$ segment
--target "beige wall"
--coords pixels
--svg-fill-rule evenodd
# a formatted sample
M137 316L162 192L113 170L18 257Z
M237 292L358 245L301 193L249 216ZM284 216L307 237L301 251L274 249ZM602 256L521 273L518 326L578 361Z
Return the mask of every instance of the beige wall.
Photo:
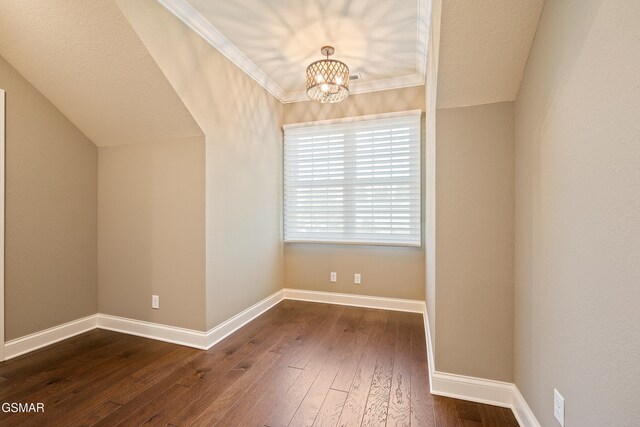
M204 136L167 142L99 148L98 212L99 308L100 313L199 330L205 330L205 254L205 193ZM160 297L160 310L151 309L151 297L154 293Z
M205 160L206 194L206 327L211 328L283 287L283 260L281 236L281 183L282 105L253 80L226 59L223 55L153 0L134 2L119 0L118 4L206 136Z
M423 85L405 88L351 95L342 102L335 104L323 104L313 101L306 101L284 104L284 123L287 124L340 118L418 109L424 109L425 101L425 90Z
M95 313L97 297L97 148L45 98L1 57L0 59L0 88L6 90L6 232L5 253L6 339L10 340Z
M289 288L347 293L423 300L425 288L425 257L423 248L371 246L360 246L287 243L284 250L285 260L285 286ZM309 101L284 104L284 123L294 123L418 109L424 110L425 91L423 86L369 93L352 95L339 104L323 104ZM330 283L329 276L332 271L338 272L338 283ZM362 285L353 284L354 273L360 273L362 277Z
M438 371L511 382L513 381L513 311L514 131L513 102L505 102L496 104L437 110L436 226L437 252L436 256L437 282L435 356Z
M558 425L553 417L553 388L557 388L565 399L566 426L640 426L640 308L640 86L637 79L640 66L640 2L629 0L620 2L568 0L546 3L516 104L516 191L515 382L542 425Z

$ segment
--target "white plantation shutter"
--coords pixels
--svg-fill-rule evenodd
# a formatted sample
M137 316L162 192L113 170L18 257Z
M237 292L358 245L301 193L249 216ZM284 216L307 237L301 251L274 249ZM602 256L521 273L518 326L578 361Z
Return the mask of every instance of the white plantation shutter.
M284 126L284 237L286 242L314 242L416 246L421 245L420 178L420 110L375 117L364 117L338 121L291 125Z

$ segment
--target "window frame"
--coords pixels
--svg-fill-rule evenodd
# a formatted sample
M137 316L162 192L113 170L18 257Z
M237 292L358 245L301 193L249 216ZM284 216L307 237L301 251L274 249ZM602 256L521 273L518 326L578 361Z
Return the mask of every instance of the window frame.
M283 125L282 189L282 207L283 211L282 220L282 236L284 244L313 244L359 246L373 246L406 247L421 248L424 237L422 180L423 182L423 154L422 150L423 130L422 115L423 111L419 109L410 110L387 113L374 114L315 121L294 123ZM408 117L411 116L418 116L417 143L418 162L417 169L418 178L417 180L418 202L417 211L418 209L419 242L385 242L336 240L286 239L286 195L285 132L290 129L300 128L357 122L380 119L387 119L399 117Z

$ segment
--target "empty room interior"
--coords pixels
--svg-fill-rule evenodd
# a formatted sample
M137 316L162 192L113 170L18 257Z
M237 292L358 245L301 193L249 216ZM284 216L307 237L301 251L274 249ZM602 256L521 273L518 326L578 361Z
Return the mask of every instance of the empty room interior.
M623 0L0 0L0 367L0 426L197 426L640 427L640 1Z

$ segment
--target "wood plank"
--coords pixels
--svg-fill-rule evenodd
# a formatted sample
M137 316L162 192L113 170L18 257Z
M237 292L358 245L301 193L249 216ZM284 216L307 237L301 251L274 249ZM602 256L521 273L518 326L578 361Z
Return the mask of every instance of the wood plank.
M436 425L433 398L430 393L428 364L427 362L426 343L424 331L424 325L421 316L417 315L411 320L411 421L411 425L416 426L433 427Z
M87 411L91 411L94 407L103 404L106 400L121 404L113 401L122 396L130 396L129 388L137 388L137 382L148 380L146 378L134 377L136 372L142 370L149 373L149 378L157 380L169 374L178 365L189 361L198 354L198 350L178 346L164 354L151 353L146 357L137 357L123 358L122 363L118 363L118 369L102 377L98 380L87 383L79 383L74 389L72 398L65 400L59 405L56 416L49 418L59 425L69 425L73 419L81 419ZM119 412L121 409L111 413L107 418L111 417ZM76 406L79 401L82 405Z
M270 332L264 338L258 335L249 342L252 346L231 355L212 372L195 385L191 387L186 395L186 403L180 412L175 413L171 421L172 424L187 424L196 420L227 389L232 386L259 357L279 344L283 339L287 339L295 329L296 319L303 319L309 316L303 312L284 314L288 321ZM264 333L265 327L260 333ZM245 357L240 359L241 355Z
M286 394L302 371L296 368L287 367L287 374L293 371L297 374L291 374L291 377L281 376L282 378L274 388L264 395L256 403L246 416L246 422L245 420L237 425L261 427L266 424L269 417L277 407L281 404L284 399Z
M118 334L114 332L101 330L94 330L70 338L46 347L39 349L11 360L10 363L0 363L0 376L10 380L27 376L45 369L49 366L56 365L94 348L104 343L112 341Z
M289 389L295 380L302 373L300 369L288 367L285 360L279 360L277 364L266 372L237 402L218 422L217 425L224 426L243 426L258 425L262 426L273 409L273 402L283 397Z
M456 411L459 418L477 422L482 422L482 418L481 418L477 403L468 401L461 400L455 399Z
M361 424L365 410L370 388L376 365L379 342L383 336L389 315L389 312L381 311L374 311L372 320L373 324L366 348L357 369L339 421L339 425L347 427Z
M324 324L313 333L315 338L311 345L304 349L302 353L303 357L299 354L295 355L295 361L288 365L292 367L306 366L303 370L278 406L274 410L266 424L273 427L289 425L299 406L307 394L325 363L328 358L333 346L332 341L336 340L336 330L341 328L341 324L340 319L343 319L344 307L338 307L332 308Z
M198 426L206 426L215 425L237 402L253 385L277 360L281 355L277 353L267 352L255 362L256 363L246 368L246 373L242 376L210 405L189 425ZM186 425L189 423L185 420L180 420L178 425Z
M84 413L82 417L75 421L73 421L71 425L75 427L87 427L92 426L99 421L107 416L111 413L119 409L121 406L112 402L107 401L100 405L95 407L91 410Z
M509 427L519 427L519 425L515 416L513 412L510 408L500 408L506 421L506 425Z
M501 410L502 408L494 406L486 405L478 405L478 410L479 410L482 421L484 427L504 427L507 425L507 421L504 416Z
M401 315L395 349L392 379L387 421L386 426L411 426L411 322L407 315Z
M221 349L213 350L210 354L221 361L213 370L206 373L193 384L189 388L181 400L179 404L165 409L163 416L169 418L171 423L177 424L181 420L194 420L221 394L246 372L247 368L274 345L286 331L284 326L278 326L269 322L255 336L245 337L245 344L237 344Z
M461 418L458 419L459 427L483 427L484 425L480 422L473 421L465 419L460 419Z
M120 335L110 337L108 342L104 340L94 342L94 347L80 353L75 357L67 359L59 363L55 363L49 364L41 370L27 376L22 376L15 379L9 380L0 386L0 400L7 401L14 401L13 397L19 393L29 389L28 393L33 393L39 388L46 386L49 382L59 378L65 378L75 374L81 374L89 370L111 358L118 353L135 345L135 337L120 334Z
M355 337L353 332L343 332L341 339L337 347L333 349L304 398L293 417L290 424L296 426L312 426L326 397L330 390L331 385L335 378L341 364L347 354L348 345Z
M337 425L348 394L347 392L330 389L323 403L313 424L314 427L333 427Z
M342 365L331 387L336 390L348 392L355 376L357 368L364 353L369 336L373 327L373 319L375 316L375 311L371 310L367 310L362 321L357 330L355 339L348 351L348 357Z
M386 425L393 372L395 347L397 339L399 324L399 315L396 311L389 314L389 320L385 328L384 334L380 343L378 355L364 414L362 424L369 426L382 426Z
M214 381L216 378L209 375L210 369L201 367L197 367L190 375L188 375L178 383L191 387L193 385L199 385L198 383L209 378ZM310 319L310 313L305 311L303 314L300 310L290 308L283 310L281 315L289 319L297 324L305 319ZM171 412L170 408L166 408L153 417L155 423L160 424L166 424L175 416L175 412ZM228 345L224 347L224 351L214 352L210 352L219 346L217 345L206 355L213 360L220 360L221 358L228 357L239 350L236 348L234 352L230 352ZM239 375L238 371L231 370L223 379L228 380L230 379L235 380ZM255 344L256 340L253 338L245 344ZM200 387L195 387L191 391L194 398L198 397L192 393ZM296 376L300 371L296 370ZM232 384L233 381L229 381L229 385ZM219 343L222 344L231 344L229 343ZM279 378L274 381L277 383ZM259 338L259 335L254 336Z
M450 399L439 396L434 396L433 398L435 415L436 425L439 427L459 427L458 417L457 413L454 399Z
M81 411L88 411L91 406L89 399L94 398L98 391L107 386L116 383L139 367L147 365L159 356L169 354L176 349L168 344L144 339L140 339L134 347L126 353L128 357L115 357L106 362L100 369L95 369L85 373L80 380L75 381L67 380L61 384L57 382L29 395L30 400L45 403L47 419L52 421L67 417L71 418ZM18 413L10 415L11 423L21 422L27 425L39 425L38 419L27 413ZM104 400L95 401L96 405L104 402Z

